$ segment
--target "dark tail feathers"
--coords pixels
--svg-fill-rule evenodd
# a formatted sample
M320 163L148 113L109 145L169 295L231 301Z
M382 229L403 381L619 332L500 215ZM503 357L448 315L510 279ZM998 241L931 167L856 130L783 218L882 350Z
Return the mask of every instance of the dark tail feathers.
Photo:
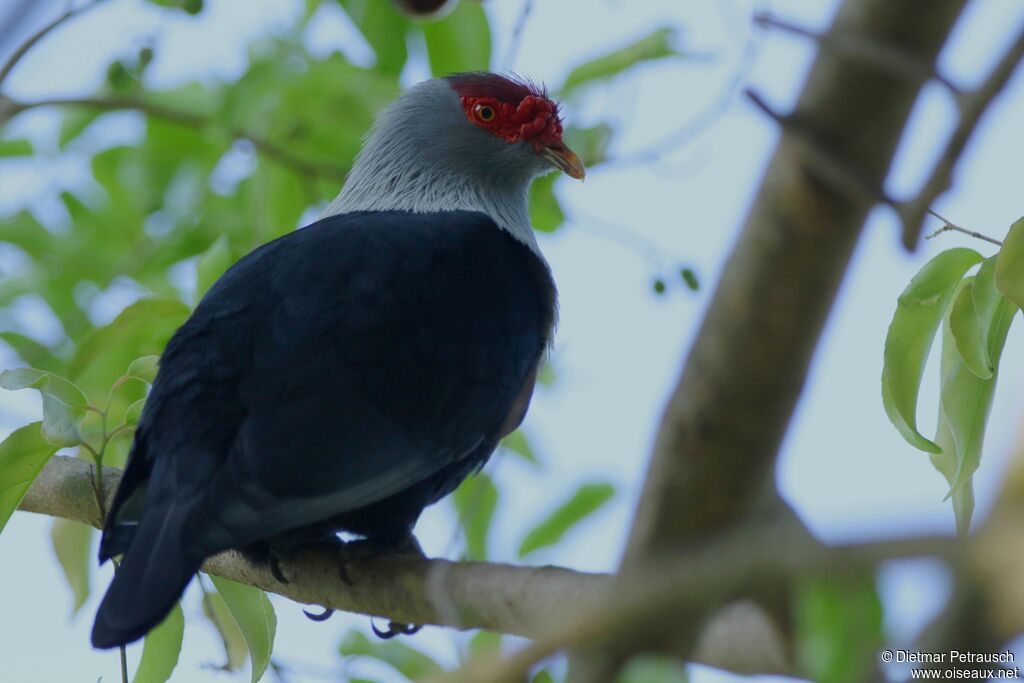
M92 633L92 644L98 648L111 648L137 640L162 621L170 611L201 564L203 558L187 548L184 537L184 523L189 507L178 502L165 507L155 507L147 510L133 539L98 610Z

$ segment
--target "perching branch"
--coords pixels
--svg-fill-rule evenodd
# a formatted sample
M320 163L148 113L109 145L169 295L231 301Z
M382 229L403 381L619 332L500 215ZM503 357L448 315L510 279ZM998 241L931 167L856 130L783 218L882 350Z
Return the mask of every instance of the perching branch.
M810 540L798 527L774 524L748 527L691 553L666 555L642 567L626 581L614 585L610 576L584 573L556 567L525 567L477 562L453 562L398 555L349 560L345 568L353 583L349 586L339 579L335 554L325 548L301 551L283 564L290 583L284 584L234 551L218 554L204 563L204 571L276 593L296 601L407 622L466 628L481 628L538 639L500 665L470 669L468 681L520 681L526 668L568 647L629 636L641 623L671 621L676 614L715 604L763 586L772 586L806 573L869 569L889 559L924 556L940 558L954 568L983 569L990 563L975 563L975 555L1006 568L1005 558L992 558L991 548L1020 552L1019 516L1000 524L967 546L956 539L926 537L827 547ZM81 460L59 456L52 459L35 480L18 508L100 526L99 513L93 493L92 466ZM734 671L744 663L710 650L697 651L696 661ZM103 468L105 487L111 497L121 477L117 469ZM760 661L761 672L792 673L784 661Z
M0 95L0 123L22 112L43 107L82 107L105 111L134 110L149 116L187 127L200 129L217 128L217 124L196 113L175 109L137 97L115 96L105 96L54 98L28 102L22 102ZM319 177L341 182L347 172L347 168L333 164L312 161L296 156L286 149L250 131L230 127L224 131L230 138L247 140L263 155L293 169L306 177Z
M203 570L308 604L381 617L405 623L443 625L462 629L479 628L531 637L544 633L550 624L564 616L567 604L576 608L596 603L609 588L609 577L554 567L526 567L476 562L453 562L395 555L353 560L344 567L353 584L348 586L339 579L336 554L327 549L308 549L283 562L283 569L290 582L284 585L273 577L268 567L255 566L234 550L208 558ZM57 456L45 466L18 507L22 510L61 517L100 527L100 519L93 491L92 466L82 460ZM104 488L111 498L122 475L117 469L103 468Z

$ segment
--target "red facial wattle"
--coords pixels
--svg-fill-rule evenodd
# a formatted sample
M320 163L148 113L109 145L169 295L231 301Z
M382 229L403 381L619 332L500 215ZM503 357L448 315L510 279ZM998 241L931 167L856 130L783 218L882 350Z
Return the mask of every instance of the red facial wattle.
M538 152L545 146L561 143L563 130L556 107L550 100L529 94L516 105L491 97L481 97L463 96L461 100L468 119L475 124L510 143L522 141L530 142Z
M460 99L465 115L470 122L508 143L528 142L532 147L534 152L571 177L582 180L585 176L584 163L562 142L563 128L557 105L549 99L542 88L530 83L492 74L463 74L450 77L450 82Z

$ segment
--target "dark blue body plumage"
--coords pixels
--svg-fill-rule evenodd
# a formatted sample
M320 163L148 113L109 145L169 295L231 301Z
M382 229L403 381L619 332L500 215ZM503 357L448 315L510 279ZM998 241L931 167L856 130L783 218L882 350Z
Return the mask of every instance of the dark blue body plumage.
M444 496L487 460L501 438L522 421L555 316L555 290L545 262L482 213L457 211L440 213L372 212L336 215L256 249L223 275L168 344L139 425L128 464L107 521L100 550L101 560L123 553L123 562L98 612L92 636L96 647L109 647L139 638L169 611L205 557L228 548L241 547L316 525L373 537L394 537L409 532L423 508Z

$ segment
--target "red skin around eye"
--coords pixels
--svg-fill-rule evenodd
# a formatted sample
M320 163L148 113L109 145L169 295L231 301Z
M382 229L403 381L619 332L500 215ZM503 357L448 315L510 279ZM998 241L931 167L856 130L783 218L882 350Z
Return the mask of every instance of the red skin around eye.
M510 143L525 141L531 142L536 149L561 142L563 130L555 105L548 99L532 95L528 95L515 105L489 97L477 97L463 96L461 100L467 117L471 122ZM491 107L495 115L491 121L484 121L479 118L478 112L480 107Z

